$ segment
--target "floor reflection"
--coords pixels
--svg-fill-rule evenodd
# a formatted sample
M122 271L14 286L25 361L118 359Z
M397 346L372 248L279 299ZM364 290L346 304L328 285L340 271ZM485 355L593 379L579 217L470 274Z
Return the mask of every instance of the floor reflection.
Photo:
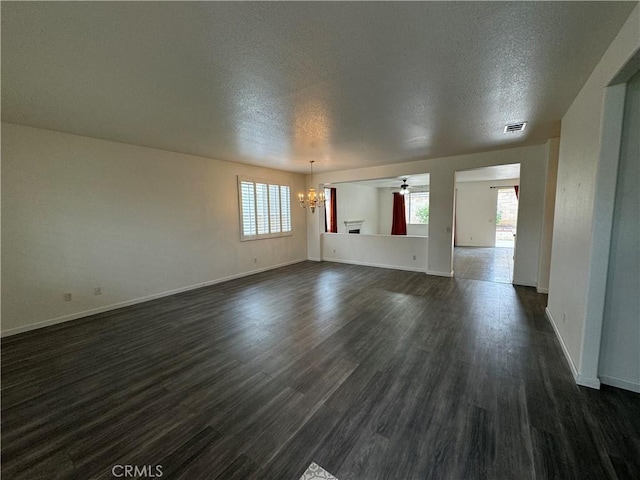
M513 273L513 248L458 247L456 247L454 253L454 267L455 277L502 283L512 283Z

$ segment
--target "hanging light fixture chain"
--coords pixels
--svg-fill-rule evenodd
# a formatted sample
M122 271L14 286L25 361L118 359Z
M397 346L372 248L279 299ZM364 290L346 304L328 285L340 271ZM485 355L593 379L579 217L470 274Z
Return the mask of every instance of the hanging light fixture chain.
M306 195L306 199L304 193L300 193L298 196L299 203L302 208L309 208L313 214L315 213L315 209L324 207L325 200L325 196L324 192L318 192L316 195L315 188L310 188L308 193ZM311 178L313 182L313 165L314 161L312 160L310 163Z

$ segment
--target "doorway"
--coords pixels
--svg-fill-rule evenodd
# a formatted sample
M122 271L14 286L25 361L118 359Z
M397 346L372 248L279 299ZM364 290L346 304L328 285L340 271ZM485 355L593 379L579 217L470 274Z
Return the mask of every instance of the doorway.
M518 210L518 192L520 180L520 164L508 164L455 172L456 189L454 199L455 225L453 269L456 277L502 283L513 283L514 256L517 240L516 234Z
M518 202L518 186L511 187L497 187L496 215L495 230L495 247L500 248L507 248L514 249L517 230Z

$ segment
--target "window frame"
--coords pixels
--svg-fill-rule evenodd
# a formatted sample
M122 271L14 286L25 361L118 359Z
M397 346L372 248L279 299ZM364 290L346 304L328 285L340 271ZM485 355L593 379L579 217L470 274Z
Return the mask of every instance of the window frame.
M272 238L293 236L293 225L291 207L291 186L278 181L269 180L261 178L243 176L237 175L240 239L240 241L248 241ZM253 209L255 230L255 234L244 235L245 224L243 204L242 183L252 183L254 204ZM258 233L259 226L258 195L257 184L262 184L266 185L267 205L267 215L265 220L268 231L267 233ZM276 202L279 210L279 227L280 231L272 232L272 219L271 210ZM271 201L272 187L277 185L277 200ZM285 205L282 199L286 197L286 192L283 198L283 187L288 189L288 196L289 202ZM285 231L286 226L290 229Z
M405 216L407 225L429 225L429 222L425 223L411 223L411 196L415 194L428 194L428 204L430 207L430 191L428 190L409 191L405 196Z

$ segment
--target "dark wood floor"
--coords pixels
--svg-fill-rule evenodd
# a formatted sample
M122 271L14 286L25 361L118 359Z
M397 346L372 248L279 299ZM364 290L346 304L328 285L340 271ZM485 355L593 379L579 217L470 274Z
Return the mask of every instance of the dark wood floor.
M497 247L455 247L454 254L454 266L455 276L458 278L481 280L504 283L512 283L513 273L513 258L514 252L513 248Z
M163 479L297 479L313 460L341 480L404 479L616 479L640 478L640 395L610 388L596 391L575 386L556 338L542 312L546 298L531 289L483 281L431 277L421 274L338 264L308 262L2 340L2 478L112 478L111 469L115 464L162 465Z

